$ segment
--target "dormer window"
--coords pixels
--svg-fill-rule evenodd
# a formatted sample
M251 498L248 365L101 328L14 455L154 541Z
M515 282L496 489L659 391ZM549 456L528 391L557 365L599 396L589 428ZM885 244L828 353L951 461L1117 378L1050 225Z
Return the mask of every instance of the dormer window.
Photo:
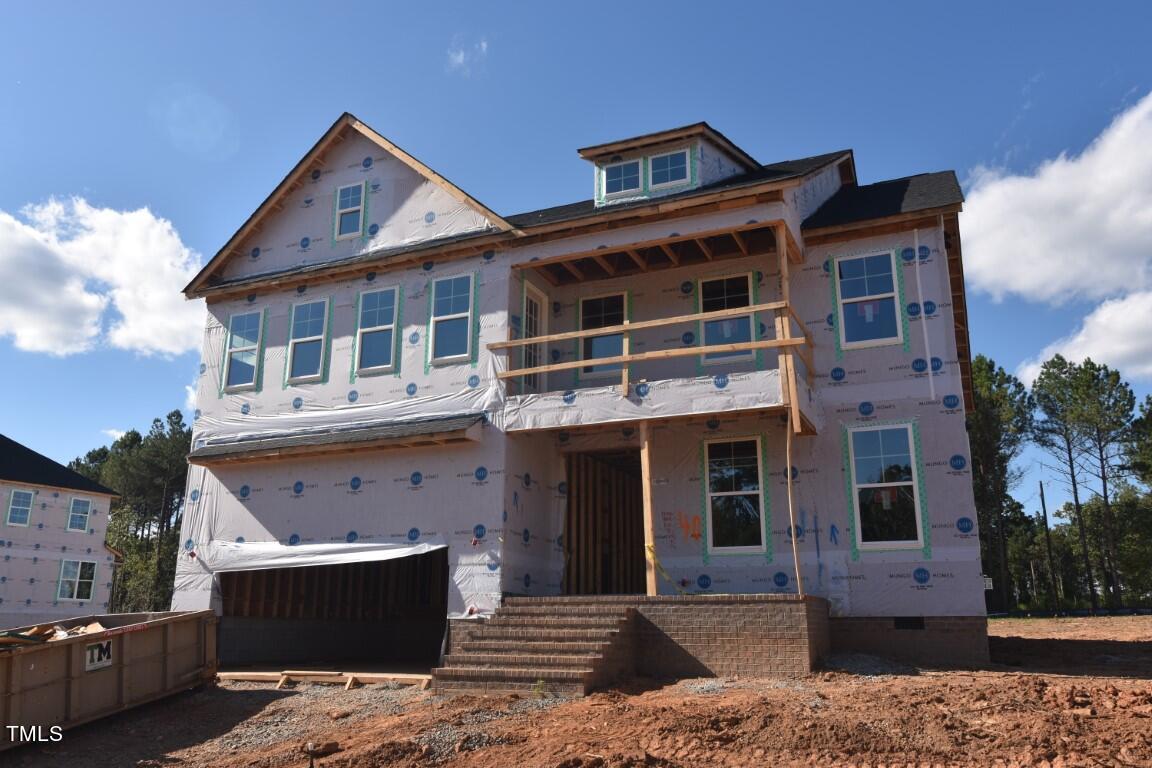
M653 156L650 161L650 173L649 186L653 189L687 182L688 176L688 163L687 150L682 150L671 153Z
M634 160L610 165L604 167L605 195L610 196L640 190L640 160Z
M335 236L337 240L360 236L363 228L363 198L364 186L362 182L357 184L340 187L337 191L335 229Z

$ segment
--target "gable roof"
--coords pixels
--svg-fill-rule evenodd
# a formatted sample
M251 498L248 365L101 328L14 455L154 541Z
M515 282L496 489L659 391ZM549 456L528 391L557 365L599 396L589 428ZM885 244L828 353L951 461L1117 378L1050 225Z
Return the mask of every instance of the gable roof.
M626 139L609 142L578 149L578 153L582 158L592 161L604 159L614 155L643 149L691 138L704 137L748 169L753 170L760 165L755 159L721 133L710 126L707 122L703 121L677 128L654 132Z
M893 216L961 204L965 200L954 170L916 175L862 186L848 185L842 187L803 222L802 229L806 230L851 224L856 222Z
M800 178L843 158L852 159L852 150L847 149L831 153L761 165L754 170L682 192L651 198L644 198L622 203L598 206L591 199L569 204L508 216L507 221L518 229L545 225L649 205L748 186Z
M329 149L349 131L355 132L372 142L420 175L459 201L475 209L491 220L498 231L509 231L511 227L508 222L435 171L421 162L350 113L344 112L294 167L217 253L200 271L182 291L187 295L201 289L212 275L216 273L244 238L250 234L266 217L275 212L282 199L301 185L303 178Z
M0 480L117 496L116 492L101 485L1 434L0 435Z

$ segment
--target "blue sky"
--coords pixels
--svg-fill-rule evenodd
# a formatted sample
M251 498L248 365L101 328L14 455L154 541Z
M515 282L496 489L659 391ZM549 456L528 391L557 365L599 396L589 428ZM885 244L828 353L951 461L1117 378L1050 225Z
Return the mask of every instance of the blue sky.
M178 300L184 279L217 250L340 113L354 113L500 213L509 214L588 197L591 177L575 148L705 119L764 163L853 147L862 183L932 170L956 169L971 198L961 224L968 274L973 348L1024 374L1046 349L1090 354L1121 368L1143 395L1152 382L1152 173L1152 58L1147 43L1152 6L1136 2L1111 4L1107 13L1080 4L1006 3L937 7L916 3L769 4L627 3L562 10L549 4L381 4L215 3L16 4L5 11L6 42L0 49L0 371L0 431L62 462L110 440L108 431L140 428L184 402L198 362L199 308ZM1100 202L1094 214L1077 202L1081 190ZM1065 282L1035 278L1050 269L1067 275Z

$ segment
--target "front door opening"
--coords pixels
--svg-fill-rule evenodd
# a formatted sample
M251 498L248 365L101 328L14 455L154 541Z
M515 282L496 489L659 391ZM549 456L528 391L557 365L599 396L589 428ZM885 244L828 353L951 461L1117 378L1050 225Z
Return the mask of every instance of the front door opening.
M574 595L643 594L645 590L645 562L643 529L642 480L639 450L568 454L566 463L568 487L564 537L565 560L564 593Z

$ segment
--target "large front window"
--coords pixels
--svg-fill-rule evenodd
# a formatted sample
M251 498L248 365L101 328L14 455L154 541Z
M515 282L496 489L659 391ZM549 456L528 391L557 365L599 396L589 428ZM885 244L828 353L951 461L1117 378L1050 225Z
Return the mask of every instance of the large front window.
M319 379L322 371L327 314L327 299L313 302L295 305L292 310L288 360L289 380L293 382L299 382Z
M910 425L857 428L849 433L858 547L865 549L915 548L922 545L923 536L917 491L916 467L913 451L912 429Z
M894 267L894 255L889 252L874 255L841 258L835 261L837 295L840 307L840 341L843 348L874 346L902 341L902 331L897 301Z
M257 380L259 349L261 333L261 312L251 312L230 316L228 346L226 362L225 381L226 388L238 388L255 386Z
M751 306L750 274L716 279L700 280L701 312L713 312ZM703 321L703 344L707 346L717 345L747 343L752 341L753 318L750 314ZM752 358L753 352L749 350L705 353L704 362L727 361Z
M393 370L397 315L397 288L391 288L383 290L361 293L360 303L357 347L358 353L357 368L359 372L381 372Z
M622 325L625 320L625 293L581 299L580 306L581 331ZM623 334L618 332L585 337L582 340L582 359L587 360L620 356L623 352ZM620 363L586 365L580 369L586 375L594 375L618 372L623 368Z
M762 469L760 462L760 442L758 437L731 441L714 441L706 443L707 459L707 504L709 544L710 551L744 552L763 552L765 547L763 512Z
M58 586L57 598L61 600L77 600L84 601L92 599L96 567L96 563L91 561L64 560L61 564L60 576Z
M466 360L470 358L472 338L472 275L436 280L433 286L433 305L431 334L432 362Z

